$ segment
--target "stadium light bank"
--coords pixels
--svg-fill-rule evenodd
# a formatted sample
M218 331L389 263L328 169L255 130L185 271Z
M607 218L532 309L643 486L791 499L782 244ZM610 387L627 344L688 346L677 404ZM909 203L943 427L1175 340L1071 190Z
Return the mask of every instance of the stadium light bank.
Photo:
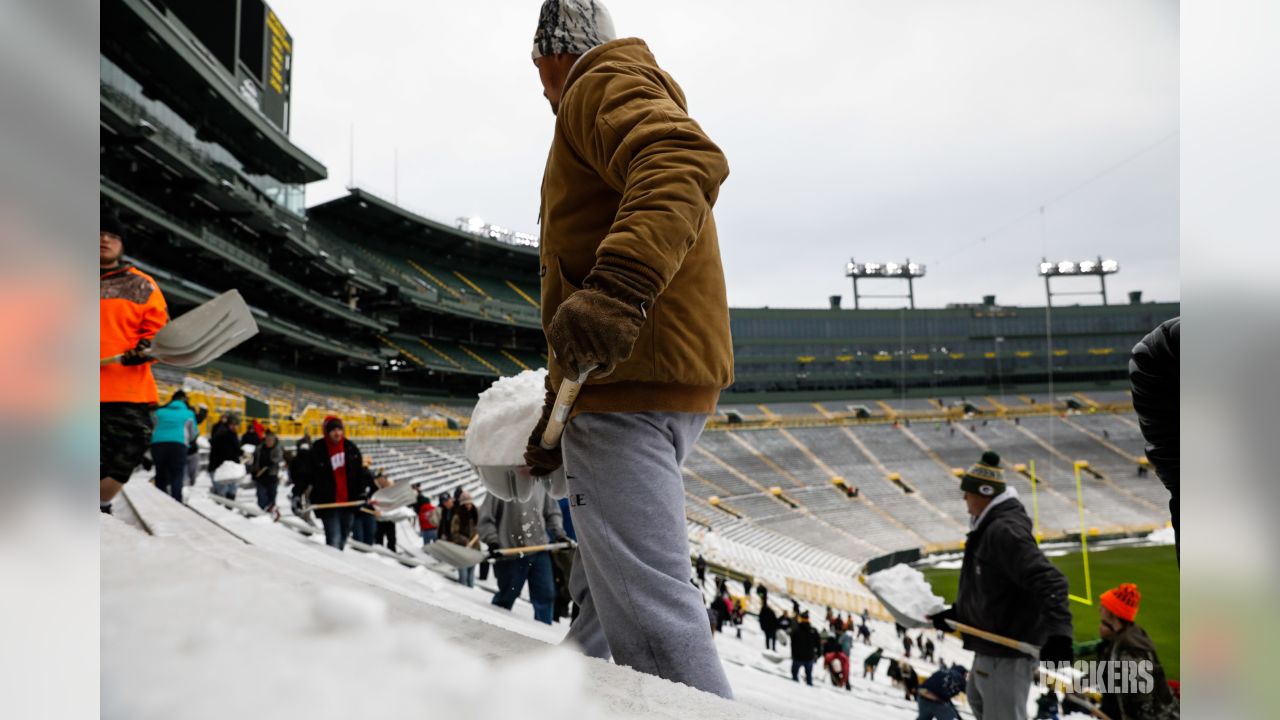
M851 258L845 269L845 275L852 279L854 309L860 309L860 298L908 298L911 309L915 309L914 298L914 279L924 277L926 269L924 265L911 262L908 258L904 263L890 262L872 262L860 263ZM903 280L907 282L908 291L906 295L868 295L859 293L858 280L871 278Z
M539 247L539 238L535 235L514 231L504 227L487 223L478 217L459 217L457 221L457 227L464 231L510 245L526 247Z
M1045 279L1047 305L1052 307L1052 298L1056 295L1085 295L1100 294L1103 306L1108 304L1106 288L1106 276L1117 273L1120 268L1118 262L1112 259L1103 260L1100 255L1096 259L1079 261L1065 260L1057 262L1051 262L1043 258L1039 265L1039 275ZM1098 276L1101 288L1097 291L1052 292L1051 287L1052 279L1058 277L1072 277L1075 276Z

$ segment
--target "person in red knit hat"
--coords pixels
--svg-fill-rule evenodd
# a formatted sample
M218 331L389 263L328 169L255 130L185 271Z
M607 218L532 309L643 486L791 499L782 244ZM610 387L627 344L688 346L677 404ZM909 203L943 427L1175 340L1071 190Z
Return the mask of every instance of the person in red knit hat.
M1149 671L1153 681L1148 692L1113 692L1102 694L1101 710L1109 717L1142 720L1167 720L1179 717L1179 704L1167 680L1151 638L1136 622L1142 596L1137 586L1132 583L1124 583L1101 594L1099 604L1101 640L1096 643L1096 660L1115 662L1150 662Z
M324 505L363 502L369 495L374 482L357 446L345 436L345 429L341 418L332 415L325 418L323 425L323 439L310 447L299 465L300 477L295 480L295 492L299 497L308 496L310 505ZM327 544L339 550L344 549L346 540L350 536L358 505L317 509L315 513L323 523Z

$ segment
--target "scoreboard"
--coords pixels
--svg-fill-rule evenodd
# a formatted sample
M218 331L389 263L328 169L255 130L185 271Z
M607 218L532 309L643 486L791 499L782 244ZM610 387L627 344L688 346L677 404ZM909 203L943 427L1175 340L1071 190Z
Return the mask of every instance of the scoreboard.
M264 65L262 111L271 122L284 131L288 132L291 65L292 67L292 38L271 8L266 8L264 31L265 60Z
M209 52L210 56L232 76L240 96L283 132L289 131L289 108L292 59L292 38L274 11L262 0L165 0L164 5Z

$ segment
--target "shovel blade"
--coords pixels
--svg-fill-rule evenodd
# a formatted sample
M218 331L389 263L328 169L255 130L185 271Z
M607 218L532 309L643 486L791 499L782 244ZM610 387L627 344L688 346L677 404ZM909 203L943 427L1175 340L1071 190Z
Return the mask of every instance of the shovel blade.
M464 547L448 541L437 541L424 546L423 552L440 561L460 569L476 566L486 558L486 554L476 549Z
M413 503L417 498L417 489L408 483L400 483L377 491L371 498L373 504L381 511L387 511L405 507Z
M218 296L170 322L155 335L150 354L165 364L189 368L207 364L257 334L258 328L247 305L237 290L233 289Z

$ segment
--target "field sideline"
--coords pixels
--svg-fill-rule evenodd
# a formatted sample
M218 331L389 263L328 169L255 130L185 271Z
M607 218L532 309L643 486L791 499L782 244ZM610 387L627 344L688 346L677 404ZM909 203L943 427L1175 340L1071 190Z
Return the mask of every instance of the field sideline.
M1089 555L1094 606L1090 607L1077 602L1071 602L1076 640L1083 641L1097 638L1098 615L1097 596L1122 582L1135 582L1143 598L1137 620L1153 639L1169 679L1179 679L1180 630L1179 571L1173 546L1150 547L1092 550ZM1072 594L1083 597L1085 590L1082 557L1078 551L1049 559L1068 576ZM936 593L950 602L954 599L960 570L923 569Z

